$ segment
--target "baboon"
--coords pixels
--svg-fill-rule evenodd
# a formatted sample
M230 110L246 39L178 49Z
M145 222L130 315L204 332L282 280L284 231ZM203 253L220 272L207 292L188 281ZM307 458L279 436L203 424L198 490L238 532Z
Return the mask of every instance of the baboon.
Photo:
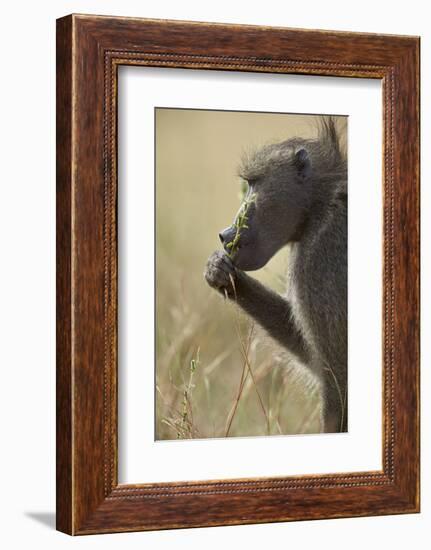
M331 117L320 117L318 121L318 134L316 139L293 138L279 143L267 145L243 159L239 174L249 184L243 203L233 224L218 234L225 250L214 252L209 258L204 275L209 285L239 305L249 315L272 337L297 358L317 376L321 384L323 400L322 432L347 432L347 160L340 141L335 120ZM277 251L287 245L289 249L286 293L282 297L244 272L261 269ZM238 235L238 216L244 215L244 205L247 205L246 222Z

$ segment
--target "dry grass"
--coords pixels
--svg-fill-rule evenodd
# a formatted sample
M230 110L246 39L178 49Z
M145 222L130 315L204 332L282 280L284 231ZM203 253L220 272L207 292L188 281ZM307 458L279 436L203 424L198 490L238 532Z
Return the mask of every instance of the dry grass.
M176 439L316 433L320 428L320 400L317 388L313 380L299 369L271 339L265 337L257 326L241 313L234 303L223 299L210 289L193 281L194 277L183 277L159 281L157 297L156 439Z

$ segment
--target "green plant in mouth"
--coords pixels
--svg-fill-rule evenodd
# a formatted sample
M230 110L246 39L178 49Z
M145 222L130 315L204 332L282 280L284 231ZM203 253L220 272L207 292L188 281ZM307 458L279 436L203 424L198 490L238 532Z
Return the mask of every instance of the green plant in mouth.
M245 179L241 178L240 185L240 190L238 196L241 202L244 200L248 191L248 183Z
M241 234L243 230L248 228L247 222L248 220L248 215L247 215L251 205L255 203L256 197L256 193L252 193L247 196L245 196L234 224L236 231L235 235L232 241L225 246L229 249L228 255L232 258L238 250L238 246Z

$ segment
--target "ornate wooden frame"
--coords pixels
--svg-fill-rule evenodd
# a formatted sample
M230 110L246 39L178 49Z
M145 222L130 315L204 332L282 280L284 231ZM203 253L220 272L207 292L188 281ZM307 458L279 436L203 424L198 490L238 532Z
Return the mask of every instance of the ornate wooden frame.
M73 15L57 20L57 529L70 534L79 534L325 518L419 512L419 38L414 37L123 18ZM198 482L119 485L117 477L117 308L116 199L117 195L116 136L117 67L127 65L341 76L382 79L383 86L384 164L383 367L383 471L337 474Z

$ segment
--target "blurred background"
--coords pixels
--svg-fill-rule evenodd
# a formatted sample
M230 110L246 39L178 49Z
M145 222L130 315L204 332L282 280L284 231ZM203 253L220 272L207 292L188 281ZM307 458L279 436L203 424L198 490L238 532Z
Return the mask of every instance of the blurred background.
M201 438L315 433L320 431L320 395L316 382L249 318L207 285L203 277L206 261L212 252L221 247L218 236L220 230L232 223L241 201L241 183L237 170L242 154L266 144L296 136L308 138L317 136L316 117L312 115L301 115L157 108L156 115L156 439ZM251 274L278 292L283 292L288 253L284 248L264 268Z

